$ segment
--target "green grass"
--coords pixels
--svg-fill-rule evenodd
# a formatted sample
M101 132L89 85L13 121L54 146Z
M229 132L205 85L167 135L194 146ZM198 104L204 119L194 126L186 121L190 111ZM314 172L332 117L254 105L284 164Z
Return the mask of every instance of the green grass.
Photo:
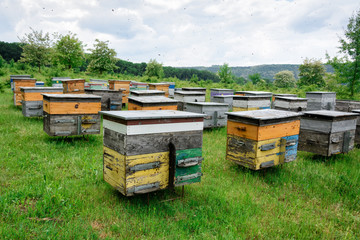
M102 135L94 135L83 137L50 137L43 131L41 118L26 118L22 116L21 109L13 106L11 93L8 89L0 96L0 239L190 239L345 239L360 239L360 149L355 149L349 153L326 158L315 156L311 153L301 152L295 162L262 171L252 171L225 160L226 129L204 130L203 152L204 158L202 183L185 186L185 198L172 201L163 201L177 196L170 191L166 190L144 195L126 198L102 180ZM176 188L176 194L180 194L182 188Z

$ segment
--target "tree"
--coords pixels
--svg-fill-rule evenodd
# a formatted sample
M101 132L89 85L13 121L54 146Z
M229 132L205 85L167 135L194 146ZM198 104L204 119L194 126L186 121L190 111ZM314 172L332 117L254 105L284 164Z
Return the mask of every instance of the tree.
M292 88L296 86L296 80L294 76L293 72L286 70L285 71L281 71L275 74L274 79L274 85L279 88Z
M162 79L164 76L164 72L162 64L157 62L155 59L150 59L150 60L146 67L145 74L146 76L151 77L156 77L160 79Z
M297 85L302 86L315 85L319 87L321 87L325 86L324 75L325 77L325 68L320 60L306 58L303 63L299 67L299 76L300 78Z
M66 35L60 35L54 47L55 51L55 60L69 69L79 67L82 65L84 57L84 53L83 46L82 42L75 36L77 35L70 32Z
M97 39L96 38L94 46L94 49L90 49L88 50L92 52L88 55L89 57L89 64L87 70L91 72L97 72L101 75L104 72L108 72L112 71L117 68L116 64L117 60L115 56L116 56L116 52L115 50L108 47L108 45L109 41L101 41Z
M193 74L190 80L191 83L198 83L199 79L197 75L195 74Z
M49 33L44 33L44 35L42 31L37 31L31 28L30 28L32 32L19 39L25 45L22 45L23 53L22 51L20 62L28 62L37 66L40 74L41 70L41 66L45 65L50 63L52 50L51 45L52 41L51 41Z
M260 82L262 78L261 77L260 73L255 73L253 74L252 74L248 76L250 80L251 80L254 85L255 85Z
M360 84L360 10L359 10L349 18L349 22L345 31L345 38L340 38L339 41L340 43L339 52L345 55L339 58L335 56L332 60L327 54L328 63L334 68L335 74L339 77L341 82L346 83L349 89L351 97L353 97Z
M0 55L7 61L11 61L9 60L14 59L14 61L18 61L20 59L22 51L22 44L17 42L9 43L0 41Z
M229 64L225 63L219 68L218 73L220 79L220 83L229 84L230 84L234 83L233 74L232 76L231 70L228 65Z

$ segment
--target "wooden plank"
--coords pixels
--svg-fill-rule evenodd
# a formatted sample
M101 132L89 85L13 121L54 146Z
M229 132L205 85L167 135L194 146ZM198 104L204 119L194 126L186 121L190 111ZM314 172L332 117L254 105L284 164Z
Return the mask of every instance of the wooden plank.
M23 100L26 101L42 101L43 99L42 93L55 94L61 94L64 92L60 91L62 92L22 92Z
M282 156L283 153L279 153L263 156L265 157L255 158L257 159L244 158L237 155L237 154L230 151L227 151L226 155L226 159L235 163L242 166L249 168L253 170L261 170L259 169L275 166L280 164L280 160Z
M101 111L101 102L55 102L43 100L43 108L46 113L51 114L98 114L99 111Z
M126 195L126 193L125 186L126 188L125 179L125 161L124 156L123 156L119 154L115 151L106 147L103 147L103 175L104 181L108 182L108 183L119 191L124 195Z
M176 103L173 105L157 106L141 106L134 103L129 103L128 106L128 110L178 110L177 107L177 103Z
M298 135L300 128L300 120L297 120L289 122L271 125L263 126L258 126L236 122L228 120L227 129L227 134L233 135L241 137L258 141L265 140L282 137L294 135Z
M258 108L246 108L234 107L233 105L233 112L245 111L258 110L260 109Z
M22 101L22 110L23 116L28 117L39 117L43 116L43 101Z
M356 129L356 119L345 120L341 121L321 120L305 118L301 118L301 129L307 130L311 130L317 132L329 133L342 132Z
M21 91L20 87L35 87L36 85L36 79L14 79L13 82L14 89L14 93L20 93Z

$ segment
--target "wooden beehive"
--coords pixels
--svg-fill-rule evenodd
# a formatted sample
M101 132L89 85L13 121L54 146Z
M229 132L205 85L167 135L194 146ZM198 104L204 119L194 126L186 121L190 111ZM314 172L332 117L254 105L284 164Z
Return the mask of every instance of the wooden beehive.
M356 128L355 135L355 144L360 145L360 109L353 109L352 112L358 114L359 114L357 118Z
M336 97L336 93L334 92L326 92L316 91L314 92L308 92L306 93L306 97L308 100L307 109L308 111L323 110L329 110L334 111L335 109Z
M165 82L163 83L169 84L169 97L173 98L174 97L175 87L175 82Z
M89 82L89 87L90 89L99 90L107 90L109 89L108 82L107 80L99 79L90 79Z
M282 110L287 111L299 112L306 111L307 107L307 100L306 98L290 97L276 97L274 103L274 109Z
M272 93L271 92L257 91L237 91L236 90L235 95L244 96L267 96L272 97Z
M336 100L336 104L335 109L337 111L348 112L352 112L354 110L360 109L360 101L348 100Z
M274 102L276 97L297 97L297 95L295 94L273 94L272 97L272 108L274 106Z
M211 88L210 99L211 102L214 102L214 97L217 96L221 96L234 95L234 90L232 89L225 89L215 88Z
M62 94L63 92L63 88L61 87L21 87L22 109L23 116L28 117L38 117L43 116L43 98L42 94L44 93L53 94Z
M165 96L165 92L164 91L156 90L134 90L130 91L130 93L131 96L139 97L162 96L166 97Z
M101 112L103 115L104 142L103 153L103 158L104 180L126 196L130 196L193 183L200 182L201 178L202 146L203 115L199 114L170 110L158 111L133 111Z
M13 88L14 96L13 94L14 104L16 106L22 106L22 100L21 87L35 87L36 85L36 79L24 78L13 78Z
M63 93L66 94L84 94L85 92L85 79L62 79L63 89Z
M149 83L149 90L157 90L164 91L165 93L165 97L168 97L169 95L169 88L170 84L168 83Z
M173 99L178 101L178 110L185 111L186 111L186 107L185 103L192 102L205 102L206 95L207 94L203 92L187 91L175 91L174 97L175 98Z
M101 110L104 111L121 110L122 108L122 89L117 90L101 89L98 90L94 89L85 89L85 93L87 94L91 94L99 96L101 96Z
M43 128L46 133L51 136L64 136L77 135L100 134L100 117L98 113L101 109L101 96L86 94L43 94Z
M351 113L335 111L320 110L316 111L309 111L305 112L301 119L301 126L299 140L299 150L310 152L324 156L329 156L340 153L345 153L353 149L355 136L357 117L357 113Z
M277 110L268 109L264 110L228 113L227 136L227 142L226 159L254 170L270 167L292 161L296 159L300 125L300 118L301 114L292 112Z
M214 96L213 101L215 102L228 104L228 111L232 111L233 109L233 99L234 95L229 95L221 96L217 95L219 96Z
M228 111L228 104L211 102L189 102L191 103L186 103L186 111L189 112L204 114L205 115L204 120L204 128L209 128L222 127L226 126L227 122L227 117L225 113Z
M134 91L139 90L147 90L149 89L149 85L146 83L141 82L131 81L130 88L130 92L136 90Z
M131 80L109 80L109 89L112 90L116 90L123 89L122 93L123 95L122 99L122 103L124 104L128 103L128 97L130 93L130 86Z
M233 98L233 111L246 111L255 110L266 109L270 109L271 103L269 96L248 96L234 95Z
M182 91L191 92L201 92L206 94L206 88L198 87L184 87L180 90Z
M52 87L63 87L62 80L69 80L72 78L68 77L53 77L52 80Z
M150 96L145 97L129 97L128 110L177 110L177 101L163 96Z
M13 80L16 79L30 79L31 77L31 75L10 75L11 90L14 91L14 85Z

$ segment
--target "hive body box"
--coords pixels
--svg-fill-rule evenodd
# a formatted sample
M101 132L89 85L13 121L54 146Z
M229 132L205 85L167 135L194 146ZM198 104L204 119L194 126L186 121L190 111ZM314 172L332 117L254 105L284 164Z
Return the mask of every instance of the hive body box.
M336 100L336 104L335 109L336 111L349 112L353 112L351 111L356 110L360 109L360 101L348 100Z
M234 95L227 95L223 96L214 96L213 101L215 102L228 104L228 111L232 111L233 109L233 99Z
M210 99L211 102L214 102L214 98L215 96L219 96L234 95L234 90L232 89L223 89L215 88L211 88Z
M89 84L90 89L101 90L105 90L109 89L108 82L107 80L99 79L90 79Z
M30 79L31 77L31 75L10 75L11 90L14 91L14 87L13 80L16 79Z
M201 92L206 94L206 88L196 87L184 87L183 86L182 91L190 92L188 91L193 92Z
M270 109L271 104L270 97L268 96L248 96L234 95L233 98L233 111L246 111L255 110L266 109Z
M324 156L329 156L340 153L345 153L353 149L355 136L357 116L355 113L350 113L334 111L318 110L320 111L311 111L305 112L301 119L301 126L299 139L299 150L310 152Z
M178 110L185 111L186 109L186 104L184 103L193 102L205 102L206 95L207 94L203 92L187 91L176 91L174 96L174 100L178 101Z
M64 79L62 80L63 88L63 93L66 94L84 94L85 92L85 80L83 79L67 79L69 80Z
M355 144L360 145L360 109L355 109L351 111L354 113L359 114L357 118L356 128L355 137Z
M186 111L196 113L205 114L204 121L204 128L207 128L222 127L226 126L227 121L227 117L225 113L226 112L228 111L228 104L219 103L211 102L189 102L191 103L186 103Z
M22 100L21 87L35 87L36 85L36 79L24 78L13 78L13 89L14 95L13 97L15 106L22 106Z
M68 77L53 77L52 80L52 87L63 87L62 80L68 80L72 78Z
M177 110L177 101L166 97L160 96L148 96L146 97L129 97L128 110Z
M285 163L290 162L296 159L300 125L300 114L298 113L276 110L267 109L254 111L228 113L227 136L227 142L226 159L254 170L257 170Z
M99 96L101 96L101 110L104 111L121 110L122 108L122 90L114 90L104 89L100 90L92 89L85 89L85 93L87 94L91 94Z
M53 94L62 94L63 92L63 88L61 87L21 87L22 101L22 110L23 116L28 117L38 117L43 116L43 98L42 94L44 93Z
M104 180L114 187L124 195L129 196L193 183L201 181L202 144L203 115L178 111L173 111L165 110L163 111L133 111L111 112L101 112L103 115L104 143L103 154L103 172Z
M290 97L276 97L275 100L274 105L274 109L289 111L298 112L306 111L307 107L307 100L306 98Z
M46 133L51 136L64 136L77 135L100 134L100 117L98 113L101 109L101 96L86 94L43 94L43 109L44 113L43 122L43 128Z
M324 110L328 110L335 111L336 93L334 92L307 92L306 95L307 100L308 98L307 111Z
M297 95L295 94L273 94L272 97L272 108L274 108L274 102L276 97L297 97Z
M234 95L245 96L267 96L272 97L272 93L271 92L255 91L238 91L234 93L236 94Z
M148 90L149 88L149 87L147 83L132 81L130 85L130 92L134 90Z
M161 96L165 97L165 93L164 91L156 90L132 90L130 93L131 96L140 97L148 97Z
M149 90L157 90L164 91L165 93L165 97L168 97L169 95L169 88L170 84L168 83L149 83Z
M163 83L169 84L169 97L173 98L174 97L175 87L175 82L165 82Z
M122 103L124 104L128 103L128 98L130 91L130 85L131 81L129 80L109 80L109 89L112 90L116 90L123 89L122 95L123 93L122 99Z

